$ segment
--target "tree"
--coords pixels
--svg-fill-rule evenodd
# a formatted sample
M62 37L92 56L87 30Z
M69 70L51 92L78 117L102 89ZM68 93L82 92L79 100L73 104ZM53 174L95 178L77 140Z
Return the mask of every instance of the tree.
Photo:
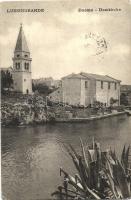
M128 104L128 95L124 93L123 92L120 96L120 104L123 105L127 106Z
M11 89L13 82L12 74L7 70L8 71L6 71L1 70L1 91L3 92L5 88L8 88L8 91L10 87Z
M3 92L4 87L5 89L6 82L5 71L2 70L1 73L1 89Z
M35 92L36 88L34 83L32 81L32 91Z
M113 107L114 104L118 102L118 99L114 99L112 96L110 99L110 103Z
M11 88L11 87L13 83L13 80L12 75L7 69L6 74L6 86L7 88Z
M32 88L33 92L37 91L40 93L38 94L43 94L47 95L53 91L48 87L48 86L41 83L36 84L32 83Z

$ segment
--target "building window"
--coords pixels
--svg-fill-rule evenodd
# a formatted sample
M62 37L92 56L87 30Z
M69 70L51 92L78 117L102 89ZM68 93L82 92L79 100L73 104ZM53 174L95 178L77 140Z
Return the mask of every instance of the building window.
M25 70L29 70L29 63L25 63L24 66L25 66Z
M18 69L20 69L20 63L18 63Z
M24 81L25 83L26 79L24 79Z
M17 70L20 69L20 63L15 63L15 67Z
M108 89L110 89L110 83L108 83Z
M103 81L101 81L101 89L103 89Z
M117 83L115 83L115 91L117 88Z
M27 63L27 71L29 68L29 63Z
M24 66L26 70L26 63L24 63Z
M88 81L85 81L85 88L88 88Z
M29 90L27 88L26 90L26 94L29 94Z
M24 57L28 57L28 55L24 55Z
M18 55L17 53L17 57L20 57L19 53Z

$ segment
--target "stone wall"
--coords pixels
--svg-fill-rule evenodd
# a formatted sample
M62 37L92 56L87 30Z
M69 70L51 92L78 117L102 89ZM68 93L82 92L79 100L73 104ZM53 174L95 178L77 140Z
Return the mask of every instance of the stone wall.
M13 86L15 91L19 92L23 92L21 93L25 94L27 93L27 89L28 89L28 93L31 94L32 92L32 85L31 74L30 72L26 73L28 72L20 72L16 71L12 73L14 82L14 85Z
M85 88L85 106L88 106L89 104L93 104L96 99L95 97L96 95L96 89L95 80L91 79L89 80L88 81L88 88Z
M108 87L109 82L104 82L103 80L103 90L101 87L101 81L96 81L96 101L101 101L99 102L106 103L109 107L110 103L110 100L111 98L119 100L120 98L120 85L121 84L117 83L116 88L115 90L115 83L111 82L113 83L110 83L110 90ZM119 101L118 100L117 105L119 105Z
M82 105L87 106L90 104L94 104L95 101L98 101L102 103L106 103L107 106L110 106L110 99L118 100L115 105L119 105L120 97L120 84L118 83L116 83L116 89L115 86L115 82L109 82L103 81L103 88L101 88L101 81L97 81L93 79L88 79L82 78L84 79L78 78L64 78L62 81L62 87L57 90L49 95L53 101L62 102L67 103L71 105ZM108 85L108 84L110 84L110 90Z
M70 79L66 78L68 79L63 79L62 81L63 97L63 102L69 103L71 105L77 105L81 103L80 101L81 93L81 79L77 78L71 78L73 79L68 78Z
M63 102L63 93L62 88L59 88L50 94L49 95L49 99L54 102Z
M17 72L13 72L12 74L14 82L13 83L13 87L15 91L22 92L22 78L21 73Z
M30 73L27 72L23 72L23 78L22 76L23 80L23 94L26 94L27 92L28 89L28 93L31 94L32 92L32 86L31 73L29 72Z

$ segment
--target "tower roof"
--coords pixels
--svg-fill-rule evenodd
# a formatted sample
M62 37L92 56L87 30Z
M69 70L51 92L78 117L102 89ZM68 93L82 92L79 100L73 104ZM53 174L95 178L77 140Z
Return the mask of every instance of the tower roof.
M18 51L30 52L29 51L29 50L26 39L24 33L23 29L22 24L21 24L18 36L15 48L15 52Z

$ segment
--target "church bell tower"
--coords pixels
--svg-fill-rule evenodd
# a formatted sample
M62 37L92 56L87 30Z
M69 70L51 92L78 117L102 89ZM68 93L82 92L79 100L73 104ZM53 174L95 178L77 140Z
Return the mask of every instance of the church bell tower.
M32 92L32 87L31 70L31 63L32 59L30 57L30 53L26 40L23 30L22 24L21 24L17 40L14 52L13 63L13 71L14 89L15 91L20 92L23 94L31 94Z

